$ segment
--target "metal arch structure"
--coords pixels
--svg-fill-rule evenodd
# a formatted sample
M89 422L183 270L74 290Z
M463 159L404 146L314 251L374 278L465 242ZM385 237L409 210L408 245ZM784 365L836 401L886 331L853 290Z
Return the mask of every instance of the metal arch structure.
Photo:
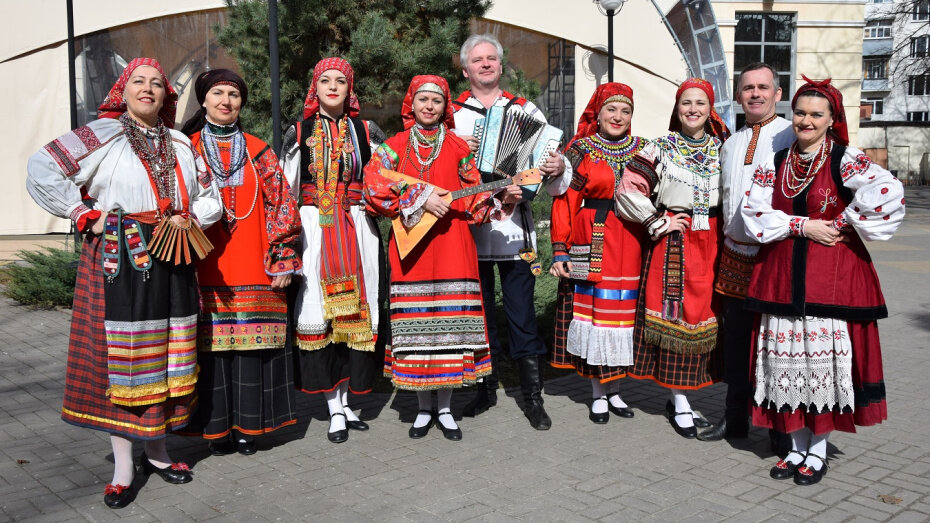
M661 0L651 0L680 50L689 70L691 76L703 78L714 86L715 96L715 109L731 129L734 124L730 87L730 79L723 46L714 12L710 0L678 0L673 3L665 2L667 10L660 4Z

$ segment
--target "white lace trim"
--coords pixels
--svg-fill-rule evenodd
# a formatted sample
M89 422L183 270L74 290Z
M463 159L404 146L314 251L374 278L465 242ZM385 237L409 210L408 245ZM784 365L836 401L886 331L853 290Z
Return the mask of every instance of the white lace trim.
M783 317L762 314L756 354L754 399L757 404L779 409L787 407L793 411L803 404L806 408L820 412L836 409L845 410L855 410L852 374L852 350L847 323L842 320L813 317Z
M628 366L633 365L633 328L614 328L593 326L590 322L573 319L570 324L567 336L567 351L585 360L589 365Z
M425 203L434 190L431 186L427 186L421 194L409 207L400 209L402 222L404 226L410 228L417 224L420 220L425 211Z

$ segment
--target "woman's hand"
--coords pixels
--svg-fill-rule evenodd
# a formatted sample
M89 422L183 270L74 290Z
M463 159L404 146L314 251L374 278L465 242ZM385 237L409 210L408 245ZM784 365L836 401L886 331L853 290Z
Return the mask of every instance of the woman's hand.
M561 278L568 278L572 269L572 262L562 261L563 262L555 261L549 269L549 273L554 276Z
M105 222L105 218L106 214L104 213L93 221L91 226L90 231L93 235L100 235L104 232Z
M819 219L808 219L803 226L803 232L804 236L816 242L826 246L834 246L839 242L846 241L844 235L835 229L830 221Z
M449 203L441 198L450 192L449 191L435 187L430 195L424 205L425 210L439 218L442 218L449 211L451 207Z
M290 284L292 280L292 274L285 274L283 275L278 275L273 277L271 283L272 289L286 289Z
M191 222L189 221L194 218L186 218L179 214L175 214L170 217L170 222L174 225L179 228L184 229L190 228Z
M505 191L501 192L500 198L503 205L513 205L522 200L523 191L521 187L515 184L505 186Z
M684 233L690 226L690 216L685 213L679 213L669 217L669 224L663 233L663 235L669 234L672 232L679 232Z

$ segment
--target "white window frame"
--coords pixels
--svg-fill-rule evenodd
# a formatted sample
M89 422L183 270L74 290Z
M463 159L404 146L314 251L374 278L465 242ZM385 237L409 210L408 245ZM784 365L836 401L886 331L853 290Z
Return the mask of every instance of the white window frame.
M892 31L893 19L880 19L876 20L868 21L864 29L864 39L873 39L892 38Z

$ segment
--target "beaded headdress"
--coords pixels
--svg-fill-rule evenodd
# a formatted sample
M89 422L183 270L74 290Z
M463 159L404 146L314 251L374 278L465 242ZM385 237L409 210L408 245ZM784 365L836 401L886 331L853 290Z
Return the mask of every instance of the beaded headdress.
M452 105L449 101L451 97L447 81L442 77L434 75L418 75L412 79L404 99L401 113L403 124L405 129L409 129L416 123L413 111L412 104L414 96L418 91L427 90L442 95L446 101L444 113L440 123L443 123L450 129L454 128L454 119ZM434 91L432 87L425 89L423 87L430 84L439 89Z
M598 116L602 107L608 103L615 102L624 102L633 107L633 89L625 84L617 82L610 82L598 86L593 94L579 120L576 134L568 143L565 149L567 151L575 141L593 135L598 132ZM627 130L627 135L631 134L631 129Z
M129 79L134 70L141 66L149 66L155 68L161 75L166 92L161 108L158 114L165 126L173 129L175 117L178 95L170 83L158 61L151 58L135 58L127 64L120 76L98 108L98 118L111 118L116 119L127 110L124 96L124 92Z

